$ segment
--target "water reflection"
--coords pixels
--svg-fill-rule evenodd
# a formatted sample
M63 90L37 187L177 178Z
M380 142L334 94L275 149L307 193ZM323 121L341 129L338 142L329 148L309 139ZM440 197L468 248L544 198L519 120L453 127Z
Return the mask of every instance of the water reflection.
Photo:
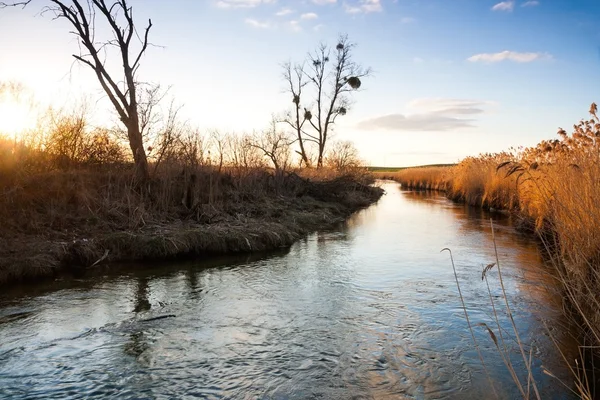
M151 309L151 305L148 296L148 280L146 277L137 279L134 301L135 304L134 309L134 313L139 313L143 311L147 311Z
M66 280L0 295L0 397L19 398L77 397L166 398L170 397L299 399L312 398L486 398L490 390L467 330L447 254L438 251L449 246L454 252L467 305L474 322L489 322L491 312L487 290L481 280L481 268L494 257L487 213L452 204L437 194L400 191L396 184L386 184L387 195L376 206L359 213L337 228L310 235L279 254L237 257L105 272L78 281ZM569 398L568 391L541 371L542 363L567 382L570 376L555 361L558 353L544 333L543 319L560 328L561 316L551 301L553 282L546 277L535 243L514 233L507 218L498 218L496 235L509 296L523 338L534 345L534 374L546 398ZM489 369L503 398L515 398L519 395L488 335L482 330L476 332ZM491 277L492 295L500 301L497 278ZM516 351L514 357L520 375L525 371Z

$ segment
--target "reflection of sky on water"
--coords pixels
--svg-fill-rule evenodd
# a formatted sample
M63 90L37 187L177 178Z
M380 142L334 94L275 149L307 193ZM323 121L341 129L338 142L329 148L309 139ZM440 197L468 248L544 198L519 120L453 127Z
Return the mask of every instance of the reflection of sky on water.
M64 397L70 391L81 396L127 398L201 396L208 398L383 398L481 398L490 392L462 313L448 254L439 251L446 246L453 250L465 299L473 322L492 323L489 297L481 278L481 268L495 259L487 213L451 203L437 195L400 191L396 184L385 184L387 193L377 205L357 214L339 228L312 234L279 254L162 265L147 269L128 268L75 281L65 281L32 287L0 297L0 377L0 394L16 398ZM556 399L566 391L539 369L542 363L558 375L565 372L555 363L557 352L545 335L540 319L547 319L556 327L562 322L544 285L552 285L544 271L535 243L515 233L506 218L495 221L496 238L510 302L523 339L534 346L535 375L545 393ZM508 399L518 394L491 340L481 328L476 335L497 386ZM490 285L498 307L501 300L496 271L490 272ZM524 374L517 351L511 356ZM502 314L502 326L509 327L506 315ZM147 319L169 315L175 316L157 320Z

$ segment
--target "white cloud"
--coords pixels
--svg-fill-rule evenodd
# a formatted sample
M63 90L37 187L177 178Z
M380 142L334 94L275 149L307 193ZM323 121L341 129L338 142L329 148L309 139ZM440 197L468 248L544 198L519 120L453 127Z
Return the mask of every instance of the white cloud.
M416 64L420 64L424 62L424 61L425 60L420 57L414 57L412 61Z
M526 63L541 60L549 60L553 58L549 53L531 52L525 52L523 53L505 50L497 53L482 53L471 56L467 60L471 62L477 62L492 63L501 62L506 60L521 63Z
M334 4L338 1L336 0L312 0L313 3L319 5Z
M302 27L299 22L300 21L295 20L291 20L290 22L289 20L289 25L290 29L294 32L300 32L302 31Z
M323 24L318 24L313 27L313 29L315 32L319 32L322 28L324 28L325 25Z
M508 1L503 1L494 5L492 8L493 11L507 11L509 12L513 11L515 2L513 1L515 0L510 0Z
M273 4L278 0L218 0L216 6L222 8L253 8L258 6L262 4Z
M317 19L318 17L318 15L317 14L313 12L308 12L310 13L305 13L300 16L300 18L306 20Z
M400 113L390 114L372 118L361 122L356 126L360 129L369 130L414 131L450 131L465 128L470 128L475 127L476 120L471 116L485 113L485 107L494 103L486 101L455 99L437 98L424 98L422 99L415 99L408 104L408 108L417 111L415 114L404 114ZM472 117L465 118L467 115Z
M404 115L399 113L397 114L391 114L373 118L361 122L357 124L357 129L368 130L381 130L404 131L449 131L464 128L469 128L474 127L474 119L464 119L446 116L430 114L424 114Z
M347 13L353 14L362 13L381 12L383 9L381 4L381 0L359 0L359 2L354 5L350 5L346 4L345 7Z
M445 98L441 98L423 98L415 99L408 103L408 108L411 109L422 112L433 112L446 115L457 115L480 114L485 112L485 107L494 104L494 102L468 99Z
M255 28L262 29L266 29L271 28L271 24L268 22L262 22L255 19L249 18L248 17L245 21L245 23Z
M293 10L289 8L283 8L274 15L279 16L285 16L294 13L294 10Z
M404 17L400 19L400 22L403 24L407 24L416 22L416 19L412 17Z
M525 1L521 6L524 7L531 7L540 5L540 2L536 0Z

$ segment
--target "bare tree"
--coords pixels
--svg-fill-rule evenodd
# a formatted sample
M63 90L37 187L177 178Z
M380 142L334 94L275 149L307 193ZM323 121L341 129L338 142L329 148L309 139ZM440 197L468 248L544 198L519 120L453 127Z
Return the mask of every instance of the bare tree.
M148 36L153 23L149 20L142 37L138 36L133 17L132 7L128 5L127 0L112 1L108 3L104 0L70 0L69 2L61 0L47 0L50 4L43 9L42 13L52 13L56 19L67 19L74 29L71 33L78 37L81 50L79 54L72 55L75 59L91 68L127 130L129 144L134 158L137 183L143 183L149 178L148 165L139 122L136 74L140 65L140 61L148 46ZM120 55L124 82L120 87L119 80L107 70L104 55L108 47L116 47ZM114 37L100 43L96 38L97 15L108 23ZM26 6L30 1L0 3L0 8L11 6ZM138 50L134 52L132 48L134 36L140 45Z
M228 164L236 170L238 176L248 173L253 169L259 167L264 166L264 161L261 154L258 149L252 146L250 136L247 134L242 135L230 134L226 136L227 160Z
M362 165L358 150L352 141L334 141L328 150L325 162L327 166L339 172L348 172L354 169L361 167Z
M204 165L206 161L206 153L208 149L208 140L197 130L193 130L188 127L185 128L179 137L178 150L180 159L188 168L192 170Z
M371 70L363 67L355 62L352 56L356 45L348 40L347 35L341 35L334 50L325 44L321 44L316 51L308 55L308 67L285 65L284 76L289 84L295 106L296 120L285 121L297 130L300 143L309 142L315 142L318 148L317 167L322 168L328 137L337 118L347 114L351 104L349 92L359 89L361 85L361 78L371 75ZM301 95L303 89L310 89L310 104ZM304 160L308 160L306 152L301 146L301 154Z
M88 109L86 104L81 104L81 106L69 112L62 110L57 110L50 108L47 113L47 123L48 131L45 146L47 152L52 155L58 167L62 169L68 169L74 164L83 161L83 156L85 152L87 132L88 130Z
M250 145L260 150L270 161L273 165L277 177L281 176L289 166L290 158L290 146L293 141L285 132L277 129L277 122L274 118L270 124L269 128L259 133L255 133L250 141Z
M173 153L178 143L180 143L180 137L185 129L178 116L182 106L176 106L173 98L169 103L168 107L165 111L163 105L170 88L163 90L160 84L145 84L138 87L138 109L140 133L141 133L143 142L147 144L147 158L152 161L154 166L152 176L156 176L159 167L162 161L169 158L173 158Z
M28 5L32 0L25 0L27 1L15 2L6 3L4 2L0 2L0 8L13 7L18 7L16 6L24 7Z
M302 90L307 83L303 64L297 64L293 65L290 61L283 65L284 72L283 75L287 85L289 85L288 90L292 97L292 101L294 105L294 110L287 113L283 121L287 124L294 130L299 147L299 151L297 151L301 158L301 163L310 168L310 162L305 147L303 133L303 127L307 120L307 112L301 110L301 103Z
M218 167L217 171L219 175L222 171L225 159L225 153L226 141L227 135L217 130L213 130L210 134L211 147L216 155L216 160L212 159L209 163L211 165L218 163ZM209 159L211 156L210 151L209 149L208 153Z

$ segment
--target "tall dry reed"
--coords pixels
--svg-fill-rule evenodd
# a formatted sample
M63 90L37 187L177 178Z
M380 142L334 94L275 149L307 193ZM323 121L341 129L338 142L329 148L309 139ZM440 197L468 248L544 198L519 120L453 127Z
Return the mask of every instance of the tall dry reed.
M543 141L535 147L467 158L454 167L450 167L441 174L437 168L399 171L394 179L410 187L418 188L443 188L449 197L472 205L509 210L536 231L548 251L552 264L563 286L565 310L581 328L581 342L587 349L586 353L597 353L600 348L600 222L600 132L600 122L596 105L592 103L589 119L578 122L570 134L560 128L557 139Z

